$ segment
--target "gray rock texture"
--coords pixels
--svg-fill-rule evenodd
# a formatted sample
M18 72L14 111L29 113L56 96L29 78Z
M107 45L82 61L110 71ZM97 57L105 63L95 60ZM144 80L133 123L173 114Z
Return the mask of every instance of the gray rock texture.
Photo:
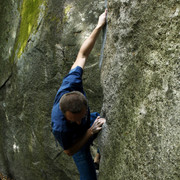
M99 139L101 146L102 155L99 178L101 180L167 180L169 179L176 180L180 179L180 106L179 102L180 98L180 94L179 90L180 86L179 80L180 44L180 35L179 31L180 27L180 1L173 0L169 1L134 1L125 0L115 1L109 1L109 17L108 34L104 62L101 71L101 83L103 87L103 104L102 113L107 119L107 123L103 130Z
M107 120L98 138L101 154L99 180L176 180L180 179L180 126L179 122L180 112L179 102L180 98L179 87L180 36L179 32L180 0L153 1L123 0L108 0L108 30L104 58L101 70L98 69L101 42L101 38L99 38L89 58L84 71L83 80L91 111L99 111ZM104 11L104 1L66 0L0 0L0 82L0 173L17 180L78 180L79 176L72 158L62 153L55 161L54 158L62 149L56 146L51 130L50 123L51 110L56 93L64 77L68 72L75 59L81 44L94 28L100 13Z
M0 21L1 25L0 34L0 115L1 119L0 124L0 173L14 179L23 180L43 180L48 179L75 180L80 178L72 158L62 153L55 161L54 158L61 150L60 146L56 147L55 140L51 132L51 110L55 96L64 76L68 73L75 59L81 44L90 33L95 26L98 16L102 11L101 2L97 1L81 1L37 0L20 0L16 1L12 0L9 0L0 2ZM101 111L102 99L102 90L100 84L100 73L97 60L99 58L100 38L92 54L89 58L84 74L84 86L89 100L89 104L92 111ZM94 7L90 12L89 10L93 6Z

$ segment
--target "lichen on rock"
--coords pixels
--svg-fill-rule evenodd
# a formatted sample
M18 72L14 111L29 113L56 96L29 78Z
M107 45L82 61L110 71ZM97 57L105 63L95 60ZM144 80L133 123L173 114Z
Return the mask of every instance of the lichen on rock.
M44 0L24 0L20 6L20 13L21 19L19 27L19 31L17 36L17 40L15 46L15 51L19 51L17 52L17 56L19 59L24 50L29 40L31 33L36 33L42 17L40 18L40 14L42 16L42 11L45 11L43 7L44 6L46 1Z

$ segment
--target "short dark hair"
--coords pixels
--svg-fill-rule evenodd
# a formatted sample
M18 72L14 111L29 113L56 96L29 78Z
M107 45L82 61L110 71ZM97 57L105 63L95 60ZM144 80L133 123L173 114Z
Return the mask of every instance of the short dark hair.
M69 111L73 113L80 113L85 106L86 109L88 105L87 104L87 100L86 98L81 92L77 91L74 91L67 93L62 96L59 102L59 104L60 108L64 115L66 111Z

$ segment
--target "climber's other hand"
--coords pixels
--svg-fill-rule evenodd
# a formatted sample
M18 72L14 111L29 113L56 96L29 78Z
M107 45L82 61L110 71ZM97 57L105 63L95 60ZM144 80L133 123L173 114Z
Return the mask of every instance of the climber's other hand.
M99 132L102 128L102 125L107 121L103 118L100 118L100 116L98 116L91 127L90 128L90 132L91 130L92 134L95 134Z

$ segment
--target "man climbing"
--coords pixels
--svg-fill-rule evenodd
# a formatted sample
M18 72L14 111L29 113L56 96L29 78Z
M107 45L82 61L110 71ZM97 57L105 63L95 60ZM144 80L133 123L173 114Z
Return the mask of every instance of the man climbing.
M82 79L83 69L85 65L86 60L90 53L93 48L97 38L102 28L106 24L107 9L105 12L99 16L98 24L89 36L82 45L77 56L76 60L73 65L68 75L64 78L60 88L57 93L55 99L53 107L51 116L53 133L55 137L62 147L67 155L72 156L80 174L80 180L96 180L97 178L93 160L90 151L90 146L96 137L98 132L102 129L102 125L105 123L105 119L101 118L98 113L90 113L85 93L83 89L82 83ZM100 155L95 157L96 165L100 159L96 158Z

